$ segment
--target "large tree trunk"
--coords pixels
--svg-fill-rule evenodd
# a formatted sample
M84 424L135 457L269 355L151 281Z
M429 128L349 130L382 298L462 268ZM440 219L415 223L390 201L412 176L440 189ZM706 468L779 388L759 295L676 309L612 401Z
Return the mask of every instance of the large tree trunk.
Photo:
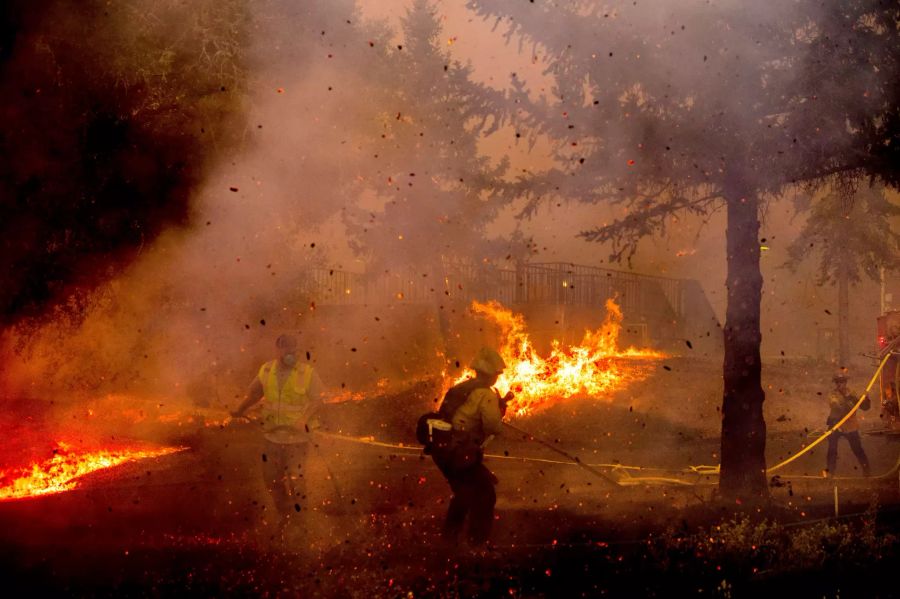
M760 342L760 310L762 287L759 238L758 199L754 192L742 197L746 188L726 189L727 209L727 303L724 333L724 392L722 413L720 492L725 499L742 500L761 498L767 495L765 454L766 428L763 416L763 402L765 397L761 384Z
M850 356L849 347L849 276L847 267L843 263L839 265L837 274L838 292L838 366L842 368L848 368Z

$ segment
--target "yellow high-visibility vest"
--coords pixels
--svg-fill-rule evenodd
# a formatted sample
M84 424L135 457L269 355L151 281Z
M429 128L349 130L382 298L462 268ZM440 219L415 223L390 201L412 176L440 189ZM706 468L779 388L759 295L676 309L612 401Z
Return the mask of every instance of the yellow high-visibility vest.
M295 365L280 388L278 382L278 368L286 368L277 360L273 360L262 365L258 374L258 379L263 388L265 400L263 404L262 415L266 428L271 428L285 426L296 426L300 424L306 424L300 421L308 412L310 408L309 391L313 374L313 368L309 365Z

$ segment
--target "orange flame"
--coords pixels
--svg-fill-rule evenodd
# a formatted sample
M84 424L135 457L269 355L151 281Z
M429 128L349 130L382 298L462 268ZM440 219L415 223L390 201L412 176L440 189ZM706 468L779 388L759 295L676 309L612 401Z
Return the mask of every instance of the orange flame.
M498 380L495 387L503 394L512 389L516 397L508 405L509 413L518 416L527 415L546 407L556 400L569 398L576 395L601 396L648 376L649 369L635 360L655 360L664 358L665 354L653 350L629 348L622 350L617 346L623 318L620 308L611 298L606 301L607 317L598 330L586 330L580 345L564 347L559 340L552 340L550 355L545 358L538 355L526 330L524 316L516 314L496 302L481 303L476 301L472 305L473 312L490 320L500 328L501 341L498 350L508 366ZM469 369L455 383L475 375Z
M370 397L380 395L389 391L390 381L386 378L381 378L376 381L374 386L367 390L359 391L353 391L346 389L336 393L332 393L324 402L328 404L360 401Z
M66 443L58 442L52 458L39 464L35 463L14 473L0 471L0 501L64 492L76 488L78 484L78 478L98 470L114 467L125 463L148 458L153 458L182 451L187 448L179 447L167 447L150 450L124 449L116 450L104 450L88 453L74 453Z

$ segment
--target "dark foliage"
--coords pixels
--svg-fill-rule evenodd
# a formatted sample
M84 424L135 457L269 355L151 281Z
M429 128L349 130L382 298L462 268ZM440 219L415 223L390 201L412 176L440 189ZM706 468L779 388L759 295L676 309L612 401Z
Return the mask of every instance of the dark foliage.
M68 295L73 286L89 286L123 266L165 227L187 223L191 193L222 149L231 142L225 127L238 118L243 74L238 43L244 27L239 1L192 3L189 9L174 2L84 2L76 4L50 0L13 0L3 4L0 22L0 152L5 158L0 164L0 264L5 277L0 293L0 322L8 323L24 315L36 315Z

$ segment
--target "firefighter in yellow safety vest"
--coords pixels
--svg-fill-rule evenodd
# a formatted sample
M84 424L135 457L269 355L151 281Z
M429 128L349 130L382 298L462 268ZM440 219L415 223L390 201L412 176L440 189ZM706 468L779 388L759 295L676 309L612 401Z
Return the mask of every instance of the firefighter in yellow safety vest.
M316 415L323 402L323 384L311 364L299 364L297 353L297 340L289 335L281 335L276 342L278 357L263 364L250 385L245 399L231 416L242 417L251 406L263 399L261 416L263 433L262 472L265 484L280 516L280 526L286 525L291 515L301 511L305 493L304 478L310 443L310 434L318 425Z

